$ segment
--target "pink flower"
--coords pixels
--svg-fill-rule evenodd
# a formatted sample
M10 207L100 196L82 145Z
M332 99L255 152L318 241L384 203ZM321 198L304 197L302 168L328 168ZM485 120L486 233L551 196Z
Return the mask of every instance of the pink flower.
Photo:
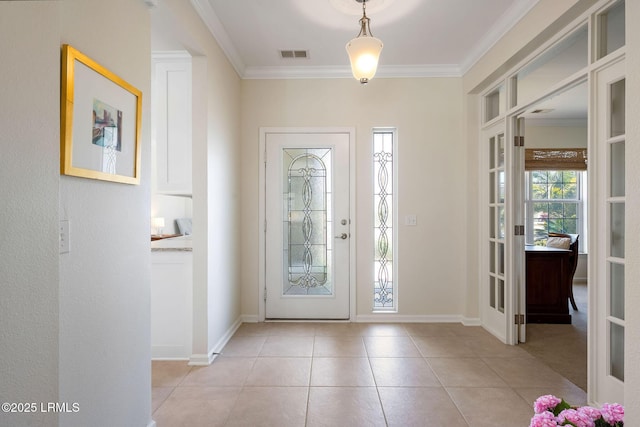
M594 421L600 418L601 416L601 411L597 409L589 406L585 406L577 409L578 412L580 412L584 414Z
M557 427L558 425L554 416L551 412L547 411L543 411L543 412L535 414L532 418L529 427Z
M560 425L564 425L568 422L572 423L575 427L595 427L595 421L586 414L575 409L566 409L558 413L557 420Z
M534 403L534 410L536 414L540 414L546 411L552 411L562 400L552 395L545 395L539 397Z
M608 424L614 425L619 422L622 422L624 417L624 407L616 403L612 404L606 403L602 406L601 413L602 417Z

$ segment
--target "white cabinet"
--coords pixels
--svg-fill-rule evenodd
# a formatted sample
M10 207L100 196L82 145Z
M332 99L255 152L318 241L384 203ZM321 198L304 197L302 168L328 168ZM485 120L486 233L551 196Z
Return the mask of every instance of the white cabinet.
M151 351L152 359L189 359L192 355L193 308L192 251L170 251L152 252L151 295Z
M191 195L192 191L192 73L191 58L188 53L159 53L153 55L153 129L155 145L154 159L155 163L156 193L182 195Z

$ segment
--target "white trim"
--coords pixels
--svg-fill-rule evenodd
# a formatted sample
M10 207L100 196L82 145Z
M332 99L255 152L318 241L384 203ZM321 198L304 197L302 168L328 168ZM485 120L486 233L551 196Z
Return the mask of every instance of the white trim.
M190 352L190 349L185 349L186 346L179 346L152 346L152 356L151 360L189 360L189 356L183 355Z
M461 323L465 326L482 326L482 323L480 318L470 318L462 316L461 319Z
M156 51L152 52L152 61L156 62L159 61L165 62L172 61L177 61L192 60L192 55L188 51L184 50L176 50L174 51Z
M394 313L381 313L362 315L357 315L354 322L361 323L387 323L391 322L402 323L460 323L468 326L473 325L480 325L480 319L470 319L458 314L444 315L402 315Z
M487 53L494 47L496 43L504 37L529 11L535 7L539 0L518 0L512 4L484 36L478 42L474 47L469 55L463 60L459 66L462 75L466 73Z
M284 79L339 78L353 78L350 68L346 62L344 66L315 66L303 67L299 66L287 67L282 66L247 67L219 18L207 0L191 0L192 5L221 48L241 79ZM431 77L460 77L472 68L480 58L484 55L535 6L539 0L516 0L499 18L489 31L476 45L467 57L462 60L460 64L431 64L380 66L375 78L408 78Z
M244 73L241 77L244 79L317 79L340 78L353 78L351 70L348 66L266 66L262 67L247 67ZM459 66L455 64L439 64L435 65L382 66L378 68L375 78L409 78L432 77L461 77L462 73Z
M192 5L217 42L227 58L239 76L242 77L245 71L245 65L224 27L220 20L207 0L191 0Z
M188 365L191 366L208 366L212 364L215 359L219 354L213 352L213 350L208 354L193 354L189 360Z
M208 366L219 356L226 345L236 332L243 322L242 316L239 316L231 326L212 348L208 354L193 354L189 360L188 366Z
M242 324L243 323L256 323L260 322L259 316L258 315L254 315L244 314L240 316Z
M266 212L266 134L271 133L307 133L311 134L330 133L349 133L349 151L350 183L349 187L350 237L349 255L350 259L349 273L350 281L350 289L349 320L352 320L356 309L356 254L357 228L355 223L356 213L356 162L356 132L354 127L259 127L259 205L258 228L259 232L258 287L258 303L259 311L256 322L264 322L266 318L265 296L266 276L266 238L265 234Z

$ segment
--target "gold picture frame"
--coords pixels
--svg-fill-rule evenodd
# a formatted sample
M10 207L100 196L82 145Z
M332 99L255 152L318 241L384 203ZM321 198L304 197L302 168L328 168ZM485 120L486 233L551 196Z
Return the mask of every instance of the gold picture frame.
M62 46L61 99L61 174L100 180L137 185L140 184L142 92L71 46L66 44Z

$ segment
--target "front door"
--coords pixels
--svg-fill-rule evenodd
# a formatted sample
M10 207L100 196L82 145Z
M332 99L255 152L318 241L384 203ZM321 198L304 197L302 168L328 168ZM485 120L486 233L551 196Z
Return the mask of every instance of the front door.
M265 318L270 319L348 319L350 303L350 171L349 148L351 132L266 131L265 136L265 218L266 222L265 255Z

